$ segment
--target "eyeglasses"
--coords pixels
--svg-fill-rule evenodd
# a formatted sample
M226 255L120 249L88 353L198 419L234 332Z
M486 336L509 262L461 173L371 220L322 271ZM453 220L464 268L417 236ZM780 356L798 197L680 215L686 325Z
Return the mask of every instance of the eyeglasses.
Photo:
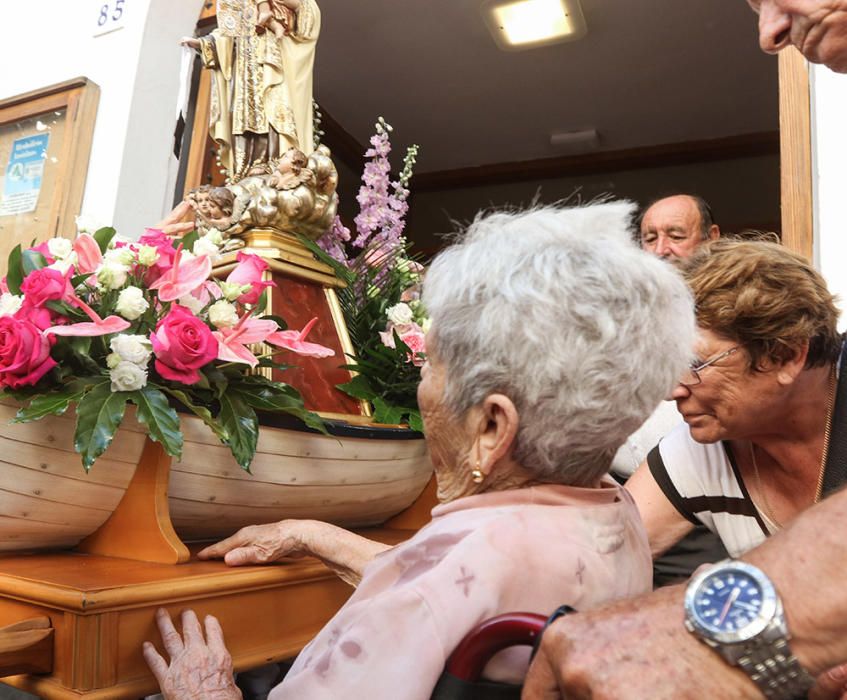
M734 346L709 359L704 362L690 366L688 372L681 378L679 383L687 387L695 386L701 383L702 379L700 375L701 371L726 357L731 355L740 349L740 346Z

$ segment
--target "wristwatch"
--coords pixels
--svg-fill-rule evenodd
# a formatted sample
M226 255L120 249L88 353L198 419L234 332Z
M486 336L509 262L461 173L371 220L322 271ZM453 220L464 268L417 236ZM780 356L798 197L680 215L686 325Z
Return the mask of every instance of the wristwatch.
M750 677L764 695L771 700L789 700L805 696L815 680L800 664L791 651L788 643L790 639L780 598L769 578L758 568L746 563L729 559L720 562L693 578L687 588L685 598L685 627L703 642L718 652L727 662L740 668Z

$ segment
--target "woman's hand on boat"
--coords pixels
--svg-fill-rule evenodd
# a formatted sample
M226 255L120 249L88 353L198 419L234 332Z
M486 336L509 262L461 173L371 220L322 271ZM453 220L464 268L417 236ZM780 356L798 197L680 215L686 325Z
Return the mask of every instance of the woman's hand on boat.
M196 614L191 610L184 610L181 616L182 634L177 632L167 611L161 608L156 612L156 620L169 661L165 661L151 642L144 642L142 655L156 678L165 700L187 700L200 697L206 700L241 700L242 696L234 681L232 659L225 646L222 629L217 619L209 615L204 618L205 635Z
M223 558L227 565L234 566L253 564L267 564L284 557L299 556L310 553L305 545L305 536L313 521L302 520L286 520L276 523L250 526L243 528L233 535L200 551L197 555L199 559L208 559Z
M318 558L350 585L356 586L361 579L364 569L376 555L390 548L390 545L371 540L329 523L312 520L285 520L277 523L245 527L234 535L216 544L202 550L196 555L201 559L223 558L227 565L264 564L286 557L310 555Z

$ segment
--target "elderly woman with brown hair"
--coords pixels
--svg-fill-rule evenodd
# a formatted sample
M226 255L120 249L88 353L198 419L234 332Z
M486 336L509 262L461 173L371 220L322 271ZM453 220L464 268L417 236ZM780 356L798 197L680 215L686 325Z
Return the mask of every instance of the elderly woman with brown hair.
M580 611L651 589L651 564L646 538L632 499L606 475L613 455L628 435L651 413L687 365L694 337L693 306L684 282L670 266L636 248L629 238L630 204L607 204L569 209L550 207L523 213L500 213L477 219L459 242L438 255L426 275L423 298L432 319L418 396L441 501L429 524L406 542L390 550L329 524L312 521L287 521L247 529L201 553L204 558L225 557L228 564L265 562L296 553L316 555L359 586L345 605L304 650L270 698L429 698L448 656L470 629L489 617L517 610L547 614L564 602ZM237 698L219 624L211 617L206 620L206 641L194 613L184 614L182 637L163 611L158 617L169 664L148 643L143 651L167 698ZM486 677L519 683L527 667L529 650L506 651L492 659Z
M714 242L690 259L683 270L695 299L698 328L695 362L680 380L672 394L685 422L663 439L627 484L643 516L654 555L663 552L700 522L718 534L731 556L738 556L757 545L847 479L845 440L847 436L847 378L843 377L842 338L836 329L838 311L822 277L801 257L774 243L724 240Z

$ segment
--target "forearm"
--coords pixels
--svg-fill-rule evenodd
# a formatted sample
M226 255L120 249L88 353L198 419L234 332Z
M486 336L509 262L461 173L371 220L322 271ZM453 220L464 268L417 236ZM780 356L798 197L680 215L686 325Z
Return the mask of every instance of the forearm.
M376 555L391 548L391 546L362 537L342 528L319 521L311 521L303 539L304 551L319 559L350 585L355 586L360 582L364 569Z
M798 517L783 531L741 558L763 569L772 580L783 601L793 651L804 666L813 673L821 672L847 659L847 589L843 573L847 555L847 540L844 535L847 524L847 491L843 490Z

